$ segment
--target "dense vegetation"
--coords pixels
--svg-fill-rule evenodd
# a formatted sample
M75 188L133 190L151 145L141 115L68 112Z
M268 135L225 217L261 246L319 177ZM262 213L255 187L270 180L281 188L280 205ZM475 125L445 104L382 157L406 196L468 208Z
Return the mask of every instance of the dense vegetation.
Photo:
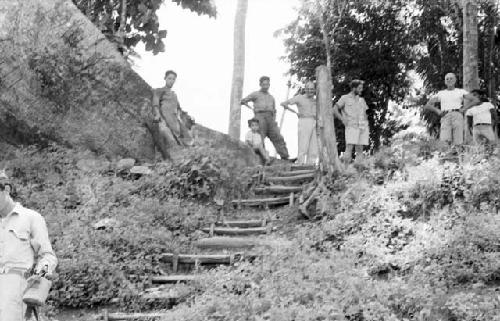
M54 248L60 260L58 275L51 294L52 305L59 307L86 307L106 304L113 300L132 309L143 309L145 303L136 298L148 280L148 275L161 274L166 267L160 263L161 253L175 251L190 251L191 242L200 237L195 231L215 220L220 207L227 204L226 200L245 192L251 179L250 174L230 157L231 151L224 152L229 158L220 156L222 152L210 148L198 147L178 155L175 163L169 165L160 163L155 167L153 175L138 178L122 174L116 170L116 165L89 152L78 152L54 145L44 149L32 147L19 149L2 143L3 158L18 187L18 200L25 206L36 209L44 215L47 221ZM106 229L97 229L93 226L103 219L111 219Z
M390 147L385 148L362 164L329 182L330 195L326 199L326 213L315 222L304 222L297 226L286 228L287 234L274 236L276 247L269 250L264 258L252 264L244 263L232 268L221 268L203 274L190 286L192 298L172 311L171 320L206 320L211 317L226 320L244 320L254 317L258 320L431 320L483 321L500 320L500 302L497 297L500 284L500 218L499 156L477 149L456 160L437 142L415 134L399 133ZM202 236L196 230L217 218L217 204L247 191L252 176L210 148L203 148L183 154L171 165L156 165L154 175L139 178L118 174L112 164L89 153L79 153L55 146L42 150L1 146L11 163L21 202L44 213L48 223L52 241L60 259L59 276L51 295L52 305L60 307L96 306L112 302L118 303L130 310L144 310L149 304L136 298L147 283L146 275L168 272L168 267L161 263L161 253L174 250L191 251L192 242ZM105 230L96 230L93 225L102 218L115 219ZM297 213L289 210L286 215L293 218Z
M500 320L500 302L497 297L500 283L499 211L500 205L498 172L500 165L499 159L480 152L466 154L466 159L455 162L444 161L450 155L436 143L414 135L406 135L404 143L395 141L392 148L385 150L360 167L361 172L354 171L336 179L330 186L333 192L327 207L327 215L318 222L303 224L291 238L292 242L282 242L279 248L271 250L264 259L253 265L245 264L233 269L220 269L200 278L197 285L200 295L188 303L175 310L167 320L401 320L454 320L459 321ZM401 160L405 148L405 160Z

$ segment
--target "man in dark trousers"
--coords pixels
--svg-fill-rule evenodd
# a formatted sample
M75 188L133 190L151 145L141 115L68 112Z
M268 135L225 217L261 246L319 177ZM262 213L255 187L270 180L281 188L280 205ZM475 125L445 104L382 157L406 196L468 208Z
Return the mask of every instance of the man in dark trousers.
M241 100L241 104L248 106L249 101L253 103L253 109L255 114L255 118L258 119L260 126L260 132L264 141L266 137L269 137L281 159L285 160L289 160L289 154L283 137L280 133L278 126L275 120L276 112L276 106L274 97L269 93L270 83L270 78L266 76L262 76L259 81L261 89L252 93Z

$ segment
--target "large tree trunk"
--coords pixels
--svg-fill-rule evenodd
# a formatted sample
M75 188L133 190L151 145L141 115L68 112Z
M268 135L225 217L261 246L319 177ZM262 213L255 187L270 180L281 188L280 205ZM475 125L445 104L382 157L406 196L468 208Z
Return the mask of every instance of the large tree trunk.
M248 4L248 0L238 0L235 18L234 31L234 50L233 73L230 103L230 111L229 128L228 132L229 136L235 139L239 139L241 131L241 106L240 102L242 97L242 93L244 80L245 58L245 27Z
M463 0L463 88L469 91L473 89L479 88L478 63L478 8L476 0ZM470 141L470 134L468 130L465 130L464 138L466 143ZM466 124L466 120L464 120L464 128L467 128Z
M495 39L497 30L498 16L498 12L494 2L491 5L491 10L489 11L490 27L490 33L488 41L488 57L486 69L487 71L488 93L495 105L497 102L496 87L494 67L495 65L494 61L495 51Z
M478 66L478 8L475 0L463 0L463 16L464 20L463 31L463 77L464 77L463 81L464 89L471 90L479 87Z
M331 69L324 65L316 68L317 90L317 107L316 111L317 117L317 130L320 155L320 161L323 169L327 170L330 175L337 171L340 171L340 162L338 156L337 144L335 132L333 111L332 106L332 90Z
M122 0L121 3L120 23L119 30L119 32L120 37L122 37L122 42L125 32L127 12L127 0Z

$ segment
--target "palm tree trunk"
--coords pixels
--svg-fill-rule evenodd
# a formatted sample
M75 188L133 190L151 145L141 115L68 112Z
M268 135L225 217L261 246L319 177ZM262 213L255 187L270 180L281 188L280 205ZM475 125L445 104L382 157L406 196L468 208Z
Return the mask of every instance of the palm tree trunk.
M235 18L234 29L234 49L233 72L231 93L230 102L230 109L229 128L228 132L229 136L235 139L239 139L241 131L241 106L240 102L242 97L244 79L245 61L245 28L248 5L248 0L238 0Z

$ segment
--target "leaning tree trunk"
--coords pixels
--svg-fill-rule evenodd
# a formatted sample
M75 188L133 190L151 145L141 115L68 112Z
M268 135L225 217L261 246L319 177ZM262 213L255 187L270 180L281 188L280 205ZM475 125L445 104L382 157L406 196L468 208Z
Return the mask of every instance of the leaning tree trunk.
M317 122L317 130L319 138L320 160L322 168L327 170L329 174L340 171L341 168L338 156L337 144L334 123L334 119L332 105L332 89L331 70L326 66L323 65L316 68L317 92L317 107L316 112L318 121Z
M127 0L122 0L121 3L120 23L119 27L118 32L120 39L121 42L124 43L124 38L126 29L127 13Z
M235 139L239 139L241 131L241 105L240 103L242 96L244 78L245 58L245 27L248 4L248 0L238 0L235 18L234 29L234 49L233 72L232 84L230 102L230 109L229 128L228 132L229 136Z
M469 91L478 88L479 88L478 63L478 8L476 0L463 0L463 88ZM465 141L470 142L470 135L468 130L465 130ZM466 120L464 120L464 128L467 128L466 124Z

